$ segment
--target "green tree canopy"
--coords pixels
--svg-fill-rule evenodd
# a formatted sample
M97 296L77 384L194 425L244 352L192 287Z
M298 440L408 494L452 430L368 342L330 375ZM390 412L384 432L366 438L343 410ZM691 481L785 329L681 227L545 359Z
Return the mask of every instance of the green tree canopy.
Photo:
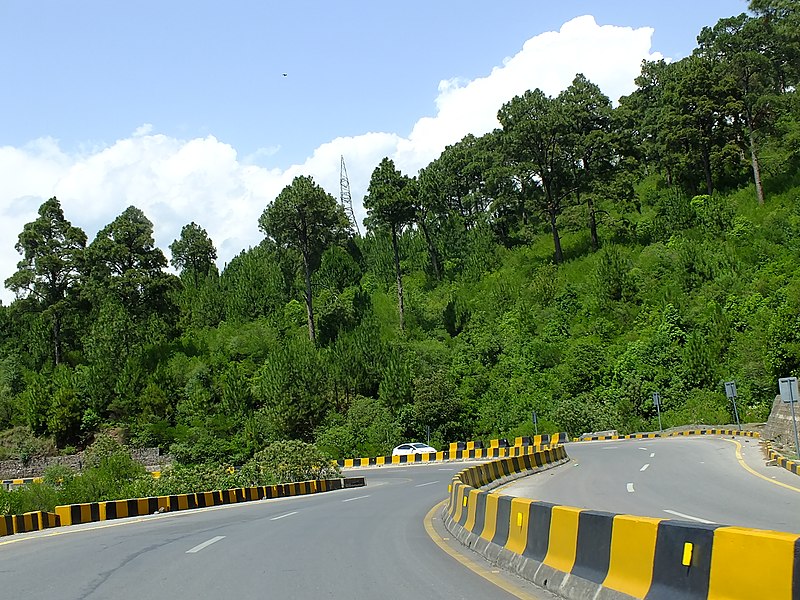
M56 365L60 364L62 352L61 325L68 293L78 285L80 263L87 241L85 233L65 219L60 203L55 196L40 205L37 219L25 225L15 247L24 257L17 265L18 271L5 281L5 286L20 297L34 299L41 311L46 312L52 320L52 357Z
M312 341L316 341L313 307L312 284L311 278L319 263L320 258L325 249L331 245L341 242L352 234L350 222L344 210L331 195L326 192L308 176L297 176L263 212L259 220L259 228L281 248L290 248L300 253L303 259L305 286L305 299L307 314L309 336Z
M100 231L93 242L87 247L85 255L85 267L88 277L90 293L96 300L108 293L114 294L128 311L134 314L166 313L170 307L169 291L175 287L174 277L164 272L167 262L163 253L155 244L153 236L153 224L140 209L130 205L115 220Z
M175 240L169 247L172 255L171 263L175 268L180 269L181 273L189 276L196 287L200 277L206 277L215 270L214 262L217 257L216 249L206 230L192 221L190 224L184 225L181 231L180 238Z
M391 238L397 290L400 329L405 330L405 315L402 274L399 254L398 236L403 227L414 220L414 201L411 192L411 180L396 169L392 160L385 157L373 171L368 190L363 202L368 214L365 224L369 230L382 229L389 232Z

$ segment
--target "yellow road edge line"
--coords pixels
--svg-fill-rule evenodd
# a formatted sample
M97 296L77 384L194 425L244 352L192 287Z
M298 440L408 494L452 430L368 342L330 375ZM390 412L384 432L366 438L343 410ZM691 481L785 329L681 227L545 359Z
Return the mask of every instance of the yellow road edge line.
M760 473L759 473L746 464L741 453L742 448L741 443L735 440L731 440L726 438L721 438L725 441L735 444L736 448L736 458L739 463L746 471L768 482L782 487L800 493L800 489L784 483L771 479Z
M436 511L441 509L447 502L447 500L443 500L430 509L424 519L424 526L427 533L433 542L442 550L462 565L481 577L519 599L524 600L541 600L541 597L534 596L508 583L498 576L485 570L487 569L477 561L471 559L453 550L447 546L444 541L435 530L432 523L433 518Z

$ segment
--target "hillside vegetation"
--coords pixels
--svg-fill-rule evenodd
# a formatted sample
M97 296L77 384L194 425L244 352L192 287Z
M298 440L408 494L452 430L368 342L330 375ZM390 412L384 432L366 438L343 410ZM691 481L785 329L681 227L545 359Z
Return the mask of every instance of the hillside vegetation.
M97 433L114 426L132 445L159 445L184 463L245 463L276 440L303 440L336 457L384 454L403 440L429 438L436 447L451 441L533 434L532 411L537 415L539 431L654 430L659 426L651 394L661 394L663 426L734 421L722 382L736 380L742 421L764 421L777 390L777 378L800 373L800 104L796 93L800 64L798 1L752 0L749 13L722 20L700 32L695 53L675 63L643 63L636 91L615 105L581 74L557 97L533 89L497 108L500 128L481 137L468 135L412 177L400 173L388 157L376 166L364 203L369 215L364 236L357 235L342 206L308 177L298 177L262 212L263 243L243 251L219 272L214 244L200 224L188 223L169 251L179 277L168 273L166 255L153 244L153 225L137 207L129 207L90 242L52 197L19 235L20 267L4 284L18 295L0 314L0 455L25 457L48 449L66 452L89 443Z

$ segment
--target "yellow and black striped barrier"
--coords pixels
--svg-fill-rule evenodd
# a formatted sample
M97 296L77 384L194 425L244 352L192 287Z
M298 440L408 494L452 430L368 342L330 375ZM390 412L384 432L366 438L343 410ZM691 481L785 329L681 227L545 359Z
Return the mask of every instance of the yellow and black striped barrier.
M346 468L408 464L462 460L500 458L524 456L546 448L552 447L570 441L566 433L557 433L551 435L545 434L528 438L516 438L514 446L506 445L500 445L500 440L491 440L488 447L484 447L482 442L473 441L452 443L449 450L414 455L369 457L342 459L336 461L339 467ZM522 442L531 440L529 444Z
M44 479L40 477L31 477L27 478L7 479L0 482L5 490L10 490L22 486L27 485L33 483L41 483Z
M312 494L365 485L364 477L308 481L267 486L259 486L145 498L57 506L55 510L60 519L62 525L68 525L147 515L155 513L194 509L266 499Z
M573 442L601 441L612 440L641 439L660 438L684 436L709 435L731 435L747 437L760 438L760 432L731 429L692 429L694 430L677 431L665 433L661 432L654 432L638 433L623 435L603 435L591 436L587 435L573 438Z
M0 536L36 531L60 526L60 520L57 514L43 511L35 511L17 515L9 515L0 517Z
M800 461L792 460L785 457L773 449L767 443L766 448L769 461L775 461L776 466L778 466L791 472L797 475L800 475Z
M445 525L458 539L494 562L514 571L542 587L568 598L612 597L705 599L710 598L764 598L787 600L800 598L800 535L710 524L698 524L589 510L492 493L478 488L511 470L556 460L565 453L562 446L547 455L524 462L497 461L462 471L453 480L444 517Z
M339 479L316 480L267 486L261 486L143 498L76 504L57 506L54 513L38 512L19 515L0 516L0 536L10 535L47 528L129 517L142 516L160 512L167 512L200 508L252 501L319 493L346 488L359 487L366 485L364 477L351 477Z

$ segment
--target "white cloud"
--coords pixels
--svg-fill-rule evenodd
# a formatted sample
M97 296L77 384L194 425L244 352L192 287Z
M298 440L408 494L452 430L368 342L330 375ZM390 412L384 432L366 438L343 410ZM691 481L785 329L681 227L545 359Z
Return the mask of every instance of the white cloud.
M309 175L338 199L340 155L345 157L357 219L365 217L361 203L372 171L384 155L391 157L403 172L412 175L439 155L443 148L470 133L480 135L497 127L496 114L503 102L536 86L553 95L568 85L578 71L583 73L613 99L632 91L643 59L661 58L649 52L652 30L597 25L590 15L569 21L557 32L548 32L527 40L519 54L505 59L486 76L470 81L452 79L441 81L435 103L437 114L420 118L408 134L372 132L353 137L340 137L318 147L304 163L284 170L263 168L254 163L276 149L263 149L248 157L239 157L233 147L212 136L184 141L155 133L152 124L142 124L129 138L71 155L62 150L57 140L43 137L21 148L0 146L0 280L12 275L19 257L13 247L24 224L34 219L40 203L56 194L68 219L85 230L90 239L129 205L140 207L155 225L156 244L165 250L186 223L193 221L205 227L217 246L221 266L245 248L255 245L263 238L257 227L258 217L270 201L297 175ZM0 297L7 303L13 298L10 292L0 289Z
M144 136L150 134L153 130L153 125L149 123L145 123L133 131L133 137L139 137Z

